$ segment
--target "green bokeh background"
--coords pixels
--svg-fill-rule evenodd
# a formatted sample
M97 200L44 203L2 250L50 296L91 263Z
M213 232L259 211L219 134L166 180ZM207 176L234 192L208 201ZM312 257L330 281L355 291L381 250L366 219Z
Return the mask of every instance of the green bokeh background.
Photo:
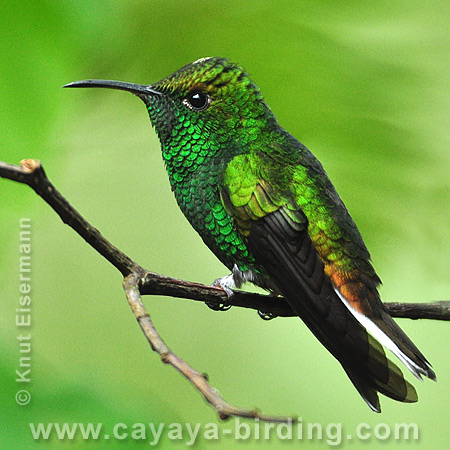
M156 139L143 105L129 94L103 90L62 90L61 85L79 79L102 77L150 84L200 56L226 56L246 66L283 126L299 138L320 158L361 230L384 284L381 293L384 300L421 301L448 299L450 292L450 195L449 81L450 65L450 5L448 1L345 2L317 1L198 1L186 0L68 1L28 1L6 1L1 6L0 116L0 159L14 164L25 158L40 158L52 182L92 224L116 245L145 267L172 276L208 283L227 272L204 245L179 212L169 188ZM208 424L217 420L214 412L178 372L162 364L149 347L126 304L119 274L58 218L52 210L27 187L0 178L0 424L1 449L62 448L149 448L144 441L32 441L28 422L102 422L109 432L115 423L184 422ZM347 441L340 446L352 448L445 447L450 437L449 422L450 324L437 322L401 320L401 324L434 365L440 382L416 383L421 401L409 406L382 398L383 413L377 416L366 407L338 364L297 319L260 320L255 312L233 309L226 313L214 313L202 304L167 298L145 299L156 325L170 347L200 370L208 372L211 381L229 401L245 407L257 406L269 414L298 414L305 422L342 423L345 433L352 433L358 423L418 423L420 441ZM32 329L32 361L31 403L25 407L17 406L15 375L19 357L15 316L19 295L19 218L32 218ZM216 441L199 440L195 448L246 449L327 447L326 441L235 441L229 437ZM159 449L184 448L186 443L164 440ZM219 426L233 429L232 420Z

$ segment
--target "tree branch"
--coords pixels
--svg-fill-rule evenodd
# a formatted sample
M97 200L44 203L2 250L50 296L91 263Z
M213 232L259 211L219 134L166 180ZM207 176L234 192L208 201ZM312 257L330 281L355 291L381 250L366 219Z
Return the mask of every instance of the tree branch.
M168 296L213 304L218 306L225 305L253 309L274 317L294 317L298 316L290 307L283 297L238 291L234 291L234 295L229 299L221 287L210 286L178 279L151 272L147 272L142 280L140 290L143 295L155 295ZM450 321L450 301L437 301L429 303L411 303L389 302L383 303L386 309L392 317L415 319L430 319Z
M90 245L99 253L103 256L125 276L139 268L137 264L103 237L98 230L90 225L68 202L56 189L47 177L39 160L26 159L21 161L21 167L8 164L0 161L0 177L5 178L26 184L32 188L35 192L45 200L60 217L63 222L72 228Z
M294 417L281 417L265 415L256 410L248 410L239 408L226 402L208 382L206 375L197 371L170 350L159 335L141 299L141 295L162 295L199 301L219 307L224 305L248 308L259 311L264 318L296 316L284 299L280 297L237 291L229 300L224 290L219 287L205 285L176 279L148 271L135 262L108 241L78 213L56 189L47 177L39 161L28 159L21 161L21 167L0 162L0 177L28 185L51 206L65 224L69 225L90 245L116 268L117 268L124 278L123 285L129 305L152 349L160 355L163 362L171 365L186 377L200 392L203 396L216 410L221 419L237 416L275 422L291 422ZM424 304L400 303L385 303L386 310L394 317L420 319L450 320L450 300Z
M208 381L207 375L196 370L170 350L162 339L154 326L146 309L141 299L141 295L139 287L141 278L133 273L124 278L123 285L127 298L129 304L141 328L148 340L153 350L159 354L163 363L172 365L176 369L190 381L202 394L207 402L211 404L216 410L220 418L224 420L232 416L236 416L248 418L257 418L262 421L279 422L291 422L296 418L292 417L286 417L268 416L258 411L257 409L249 410L239 408L227 402L219 395L218 391L211 386Z

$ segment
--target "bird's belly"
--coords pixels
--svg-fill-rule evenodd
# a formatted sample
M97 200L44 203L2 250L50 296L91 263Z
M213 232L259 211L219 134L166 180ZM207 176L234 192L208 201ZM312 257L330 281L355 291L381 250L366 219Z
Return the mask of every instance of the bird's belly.
M231 271L236 264L239 271L244 272L258 270L255 263L255 259L248 249L244 239L236 229L233 218L228 214L222 203L218 190L214 190L211 186L200 188L194 187L190 184L175 187L174 192L178 204L183 213L191 225L197 232L204 242L222 263Z

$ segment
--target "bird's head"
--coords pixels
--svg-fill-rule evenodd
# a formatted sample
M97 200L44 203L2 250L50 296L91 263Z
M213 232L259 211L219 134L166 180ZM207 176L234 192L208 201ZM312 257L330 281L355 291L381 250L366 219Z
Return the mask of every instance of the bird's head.
M145 85L105 80L88 80L71 83L64 87L101 87L129 91L142 99L147 107L151 121L157 132L163 146L169 148L192 140L209 141L218 145L233 142L237 145L245 146L251 141L256 141L261 130L276 121L257 87L253 84L248 75L240 66L223 58L212 57L200 59L185 66L162 80L150 85Z

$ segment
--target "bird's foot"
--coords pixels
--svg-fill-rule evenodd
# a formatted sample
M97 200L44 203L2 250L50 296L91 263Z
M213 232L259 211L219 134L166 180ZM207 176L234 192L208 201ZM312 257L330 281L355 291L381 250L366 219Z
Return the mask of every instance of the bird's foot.
M227 295L227 298L230 299L234 294L233 290L236 286L236 285L233 274L229 274L229 275L219 278L214 281L211 286L220 287L224 290Z
M225 291L228 301L234 295L233 288L236 287L234 280L233 274L231 274L217 279L210 285L216 287L220 287ZM230 309L232 305L228 302L224 302L219 304L216 303L206 302L206 305L211 309L217 311L226 311Z
M271 320L277 317L279 317L275 314L271 313L267 313L263 311L259 310L258 309L258 313L261 319L266 320L266 321Z
M206 305L211 309L215 311L226 311L230 309L232 305L228 303L218 303L220 304L209 302L205 302Z

